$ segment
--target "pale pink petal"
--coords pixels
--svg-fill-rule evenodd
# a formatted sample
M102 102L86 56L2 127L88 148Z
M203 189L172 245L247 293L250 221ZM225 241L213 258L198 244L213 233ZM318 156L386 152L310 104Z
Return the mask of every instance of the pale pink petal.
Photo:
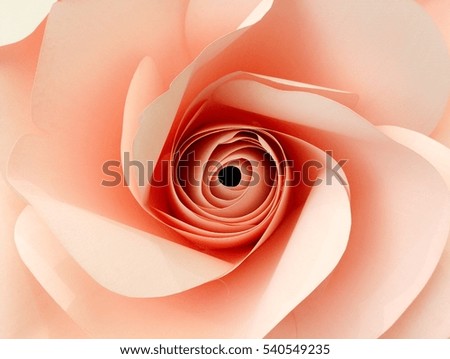
M348 91L360 96L355 110L374 124L396 124L428 133L437 125L443 113L450 91L450 61L445 44L435 24L419 5L411 1L350 1L342 0L329 3L325 1L301 1L277 2L263 19L246 31L239 30L215 42L204 51L193 66L200 75L198 82L190 85L192 91L197 92L208 83L234 71L246 71Z
M212 1L194 0L190 0L186 14L185 25L185 30L188 47L191 55L194 57L210 43L218 38L223 36L239 28L243 25L248 26L253 24L260 20L270 8L272 1L262 0L218 0Z
M450 299L450 292L449 288L450 276L450 235L446 247L438 264L431 278L425 287L412 304L392 327L388 331L383 334L382 338L414 338L418 339L433 338L448 338L450 331L450 316L448 306Z
M450 7L450 0L417 0L429 14L439 29L447 45L448 52L450 50L450 11L448 10ZM436 129L432 132L432 137L449 147L450 147L450 98L449 100L444 114Z
M253 25L264 17L271 8L273 5L273 0L261 0L258 4L252 11L238 27L239 29L245 27Z
M0 46L10 44L22 40L33 32L49 13L51 7L57 0L2 0L0 3Z
M0 232L0 284L0 338L7 338L54 337L57 331L59 336L76 337L84 336L82 332L66 315L46 293L26 268L18 255L14 242L14 228L16 219L25 204L3 179L8 157L13 145L20 136L31 129L30 108L30 95L41 42L45 25L45 20L30 36L19 42L0 48L0 165L1 169L0 182L0 215L1 221ZM0 16L5 15L2 11Z
M8 156L11 151L13 146L20 136L29 131L32 127L30 106L32 85L38 59L39 51L45 27L45 20L31 35L24 40L17 43L2 47L0 47L0 170L2 175L4 175Z
M221 279L182 293L162 298L136 299L124 297L108 291L101 287L81 270L30 206L22 212L16 228L16 239L21 257L42 285L75 322L90 335L96 337L192 337L260 337L273 327L294 306L319 284L336 264L346 246L350 225L350 210L348 196L344 186L336 184L315 186L302 211L301 217L298 221L299 209L291 213L270 241L266 243L237 269ZM317 218L324 220L321 225L317 227Z
M447 306L450 302L450 236L449 236L446 247L440 260L431 278L415 300L400 318L383 336L385 338L447 338L450 333L450 313ZM450 150L438 143L423 135L403 128L388 126L384 126L379 129L391 138L418 153L435 166L445 181L450 191Z
M34 279L26 269L17 253L14 243L14 228L17 217L25 205L11 190L1 176L0 178L0 214L2 221L0 228L0 319L1 324L0 328L0 337L4 338L25 337L45 337L48 335L47 328L40 315L33 290L36 286ZM29 325L33 323L36 325Z
M291 311L288 315L273 328L263 339L298 339L299 337L297 333L297 320L295 316L295 312Z
M1 220L0 235L0 338L32 338L65 337L73 338L84 336L83 332L59 307L54 301L43 289L25 266L18 254L14 241L14 228L16 224L16 220L25 205L9 187L0 176L0 216Z
M444 114L441 120L436 128L430 136L450 148L450 100L449 100Z
M448 10L450 6L450 0L416 0L425 10L431 17L441 32L442 35L446 42L447 46L450 45L450 16Z
M414 131L399 127L393 126L378 126L377 128L385 134L397 142L409 148L423 157L433 165L442 177L450 190L450 150L441 144L428 137Z
M435 127L442 115L448 98L450 86L450 70L448 53L437 28L420 6L412 1L373 1L345 0L329 2L330 1L284 1L276 2L269 13L238 40L221 53L207 69L212 72L228 73L233 71L242 70L349 91L361 97L355 110L374 124L396 124L428 133Z
M413 301L430 277L443 251L449 231L450 202L447 189L440 176L430 164L418 155L389 139L363 119L345 107L314 94L282 91L244 80L234 80L224 84L215 91L214 98L219 103L253 113L276 118L272 123L273 128L297 133L303 139L325 150L332 149L334 159L348 159L345 169L351 190L352 218L352 230L348 248L338 266L324 283L294 310L299 337L377 337L390 327Z

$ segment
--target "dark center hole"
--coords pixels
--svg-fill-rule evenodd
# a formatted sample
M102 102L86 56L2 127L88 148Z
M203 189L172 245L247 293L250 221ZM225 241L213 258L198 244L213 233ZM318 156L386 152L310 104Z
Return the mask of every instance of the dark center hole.
M220 182L224 185L228 187L234 187L238 185L240 183L241 179L241 173L240 169L234 166L228 166L221 169L218 176Z

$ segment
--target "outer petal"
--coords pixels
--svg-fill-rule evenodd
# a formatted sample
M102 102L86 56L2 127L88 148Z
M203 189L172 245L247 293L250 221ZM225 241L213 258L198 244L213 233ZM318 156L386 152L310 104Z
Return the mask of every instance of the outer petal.
M278 1L266 17L222 55L222 67L227 71L245 70L353 92L361 96L356 111L375 124L395 124L429 133L436 125L442 116L450 91L450 68L448 52L438 30L430 19L417 4L411 1L360 1L356 0L324 1Z
M47 15L52 5L57 0L41 0L37 1L33 0L4 0L0 2L0 46L10 44L19 41L23 39L33 32L36 28Z
M399 319L383 336L385 338L448 338L450 334L450 313L448 309L448 303L450 303L450 233L446 247L435 271L425 287L412 304ZM412 131L397 127L387 126L382 126L381 131L398 142L412 149L434 165L446 182L450 191L450 150L427 137Z
M212 1L194 0L190 0L186 15L185 31L189 50L192 55L198 54L203 48L214 40L226 34L239 28L242 23L246 26L250 25L258 21L268 11L272 4L272 0L232 0L218 0Z
M431 135L431 137L439 141L445 145L450 148L450 99L449 101L444 114L436 129L435 129Z
M154 60L164 73L161 77L166 85L187 61L187 56L183 51L184 46L183 37L185 2L121 1L66 1L55 4L48 21L34 87L32 100L33 120L46 134L42 136L29 136L20 140L12 156L11 167L52 195L65 201L152 232L155 226L135 202L128 189L122 186L112 188L101 186L103 162L120 159L120 140L124 102L132 74L140 60L147 54L157 54Z
M46 326L39 314L33 289L37 284L26 269L17 253L14 242L14 228L17 217L24 207L24 203L13 193L2 177L0 177L0 214L1 218L0 233L0 320L1 324L0 328L0 338L23 337L43 337L47 336ZM38 324L36 326L29 325L29 322Z
M450 7L450 0L419 0L418 1L430 15L438 27L447 45L447 48L450 52L450 13L448 10ZM450 98L449 100L444 115L437 127L433 132L432 137L446 145L448 147L450 147Z
M5 175L6 164L8 156L11 151L13 146L20 136L32 129L30 108L31 92L38 59L39 51L45 27L45 20L29 37L18 43L6 46L0 48L0 161L1 174Z
M428 13L431 17L439 29L448 47L450 43L450 16L448 10L450 4L450 0L416 0Z
M43 338L60 337L75 338L85 336L84 332L73 322L40 285L24 265L18 254L14 241L14 229L17 218L25 205L0 177L0 216L1 220L0 233L0 338Z
M0 48L0 200L0 324L0 338L33 337L53 337L57 331L59 336L78 337L83 335L81 330L73 323L40 286L23 264L17 253L13 237L15 222L25 204L11 189L4 179L4 174L8 156L15 141L31 127L29 104L33 80L45 23L44 21L35 32L21 42ZM0 16L5 15L1 11Z
M231 72L246 71L348 91L360 96L356 111L374 124L395 124L427 133L431 132L442 116L450 92L450 60L446 46L435 24L419 5L411 1L375 1L341 0L330 2L321 0L317 1L278 1L263 19L244 33L239 31L214 44L202 54L200 63L209 63L201 70L203 79L211 82Z

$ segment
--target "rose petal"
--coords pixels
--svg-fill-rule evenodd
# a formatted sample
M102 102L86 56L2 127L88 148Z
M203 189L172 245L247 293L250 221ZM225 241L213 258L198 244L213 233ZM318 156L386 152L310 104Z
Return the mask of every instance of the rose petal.
M6 164L8 156L14 144L20 136L27 132L32 128L29 104L30 102L32 86L34 79L34 75L38 59L39 51L45 27L45 20L29 37L18 43L6 46L0 48L0 164L1 174L5 175Z
M181 292L217 278L230 271L235 265L166 239L170 234L163 238L137 230L51 198L34 186L22 182L14 181L14 185L33 207L72 257L100 284L113 292L132 297L158 297ZM67 292L59 302L69 303L73 294ZM64 287L62 282L53 285ZM27 227L31 235L33 227ZM22 248L21 254L28 249Z
M244 26L248 26L253 24L260 20L272 6L272 0L238 0L214 1L190 0L186 14L185 23L185 31L190 54L193 56L197 55L203 48L216 39L228 33Z
M448 309L448 304L450 300L450 292L448 283L450 282L450 235L446 247L438 264L431 278L415 300L402 315L399 319L388 331L383 334L382 338L415 338L419 339L432 338L448 338L450 331L450 315Z
M385 338L447 338L450 333L450 314L448 310L448 303L450 303L450 234L445 249L441 258L432 276L424 288L411 305L400 318L383 336ZM379 129L391 138L418 153L431 163L438 170L450 190L450 150L427 137L415 132L402 128L390 126L383 126Z
M176 295L162 298L144 299L126 298L103 289L80 269L30 206L23 211L16 227L17 244L23 260L43 286L67 312L77 324L94 337L217 337L260 337L278 322L297 302L302 300L335 266L346 246L350 225L350 212L348 196L344 186L335 184L330 186L322 185L313 188L312 193L302 211L302 216L297 223L298 210L290 215L274 236L241 266L224 278ZM323 218L323 224L317 227L317 217Z
M339 265L326 282L295 309L294 314L297 320L297 329L299 337L377 337L393 324L415 298L431 275L443 251L449 231L450 200L448 190L436 170L421 157L386 137L349 109L315 94L296 92L285 92L256 83L243 80L235 80L224 84L215 91L214 98L219 103L246 111L279 119L273 122L274 128L300 134L301 138L323 149L332 149L336 159L348 159L345 169L352 191L352 231L349 245Z
M441 118L450 90L450 69L448 53L436 26L417 4L411 1L374 1L343 0L334 2L322 1L278 1L266 16L212 61L207 70L212 76L242 70L349 91L361 95L356 111L375 124L397 124L429 134Z
M397 142L409 148L423 157L432 164L442 177L450 190L450 149L449 149L433 140L428 137L414 131L399 127L393 126L378 126L377 128L385 134Z
M49 13L51 7L57 0L41 0L37 1L33 0L3 0L0 4L0 46L10 44L22 40L33 32Z
M441 32L442 35L445 40L448 46L450 43L450 29L449 14L448 9L450 5L450 0L416 0L425 10L431 17Z
M2 224L0 227L0 251L1 255L0 262L0 321L2 324L0 328L0 336L3 338L26 337L43 337L47 336L47 328L40 315L36 301L35 294L33 290L36 286L34 279L27 271L17 253L14 243L14 228L17 217L23 209L24 205L23 201L19 200L0 176L0 213L2 220ZM37 325L29 325L34 322Z
M59 307L47 294L24 265L18 254L14 241L14 228L16 224L16 220L25 205L11 189L0 176L0 217L2 221L0 228L0 318L1 325L0 330L0 338L44 338L59 337L76 338L85 336L83 332Z
M344 0L331 3L321 1L305 1L289 3L289 7L284 4L286 11L296 11L301 18L295 22L297 33L304 34L305 41L299 49L303 54L307 54L306 61L301 68L305 68L314 73L307 82L319 83L329 87L340 88L359 94L361 98L356 111L375 124L395 124L428 133L434 128L442 116L450 92L450 60L445 45L442 41L435 26L414 2L370 1L349 1ZM333 58L332 64L324 59Z
M432 18L439 29L447 45L448 52L450 50L450 13L448 10L450 6L450 0L418 0L418 1ZM450 98L449 100L444 115L436 128L433 132L432 137L449 147L450 147Z
M0 337L7 338L53 337L58 331L58 336L73 337L83 336L82 332L55 303L42 288L23 264L18 254L14 242L14 233L15 222L25 203L13 192L3 177L8 157L13 145L22 134L30 130L31 124L29 105L31 90L41 42L45 25L45 20L30 36L18 43L0 48L0 165L1 169L0 182L0 217L2 221L0 228L0 251L1 255L0 264L0 321L1 325Z

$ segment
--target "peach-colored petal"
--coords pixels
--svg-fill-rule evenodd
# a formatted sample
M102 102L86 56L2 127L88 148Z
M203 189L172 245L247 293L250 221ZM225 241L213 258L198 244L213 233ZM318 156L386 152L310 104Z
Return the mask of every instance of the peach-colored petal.
M448 308L448 304L450 301L450 292L449 288L450 278L450 244L450 235L446 247L438 264L431 278L425 287L412 304L392 327L388 331L383 334L382 338L414 338L418 339L431 338L448 338L450 331L450 316Z
M208 69L211 73L218 72L225 73L242 70L345 90L358 94L360 98L356 111L375 124L395 124L429 133L441 118L448 98L450 87L450 69L448 53L437 28L420 6L412 1L342 1L284 1L276 2L269 13L243 36L220 54Z
M16 220L25 205L10 188L1 177L0 180L0 216L1 220L0 235L0 338L15 338L84 337L83 332L59 307L42 288L24 265L18 254L14 241L14 228L16 224Z
M450 16L448 11L450 4L450 0L416 0L428 13L431 17L441 32L442 35L446 41L447 46L450 45Z
M446 247L440 260L431 278L415 300L400 318L383 336L385 338L447 338L450 333L450 314L448 310L448 303L450 303L450 234L449 236ZM402 128L390 126L383 126L379 129L391 138L418 153L435 166L445 181L450 191L450 150L427 137L415 132Z
M31 126L30 100L33 81L38 59L39 51L45 27L45 21L43 21L39 27L27 38L15 44L5 46L0 48L0 169L2 177L5 173L6 165L8 156L11 151L14 144L20 136L30 130Z
M3 179L8 157L13 145L22 134L30 130L31 126L30 111L29 105L32 85L41 42L45 25L45 20L30 36L19 42L0 48L0 165L1 169L0 180L0 215L1 221L0 232L0 251L1 255L0 264L0 338L61 337L80 337L84 334L67 316L46 293L26 268L18 255L14 242L14 228L17 217L25 204ZM2 11L0 16L5 15Z
M444 114L441 120L436 128L430 136L450 148L450 100L449 100Z
M450 190L450 150L441 144L433 140L428 137L414 131L399 127L393 126L378 126L377 128L385 134L397 142L411 149L423 157L435 167L449 188Z
M37 1L33 0L2 0L0 3L0 46L10 44L22 40L34 31L47 15L49 12L51 7L57 0L41 0Z
M447 45L448 52L450 50L450 11L447 10L450 8L450 0L418 0L418 1L430 15L440 31ZM449 147L450 147L450 98L449 100L444 114L436 129L432 132L432 137Z
M38 337L47 336L47 329L40 317L33 290L33 278L26 270L17 253L14 243L14 230L15 222L24 205L23 201L19 200L0 176L0 213L1 217L0 236L0 320L1 324L0 328L0 337L4 338L19 337ZM29 325L34 322L37 325Z
M219 103L253 113L275 118L271 125L275 128L297 134L303 139L323 149L332 149L336 159L348 159L345 169L352 192L352 232L348 247L340 263L327 280L294 311L297 322L296 329L300 337L377 337L393 324L414 299L429 279L443 251L449 231L450 200L447 189L440 176L430 164L418 155L388 138L347 108L314 94L295 92L283 92L254 82L235 80L222 85L215 91L214 99Z
M273 5L273 0L261 0L258 4L252 11L239 26L239 30L240 28L247 27L253 25L262 19L267 13L271 8Z
M299 210L289 214L281 228L265 244L237 269L221 279L179 294L162 298L139 299L127 298L107 291L85 274L67 253L31 207L27 207L22 213L16 228L16 241L23 260L42 285L76 323L91 336L100 337L260 337L273 327L287 312L307 295L335 266L346 246L350 225L350 210L347 192L344 187L336 183L330 186L324 185L314 187L303 208L301 218L297 220ZM323 223L317 227L317 217L323 218Z
M194 0L190 0L186 14L185 25L185 30L188 47L191 55L196 56L206 46L213 41L218 38L241 27L242 25L247 26L254 24L262 18L272 5L272 1L262 0L220 0L212 1Z

